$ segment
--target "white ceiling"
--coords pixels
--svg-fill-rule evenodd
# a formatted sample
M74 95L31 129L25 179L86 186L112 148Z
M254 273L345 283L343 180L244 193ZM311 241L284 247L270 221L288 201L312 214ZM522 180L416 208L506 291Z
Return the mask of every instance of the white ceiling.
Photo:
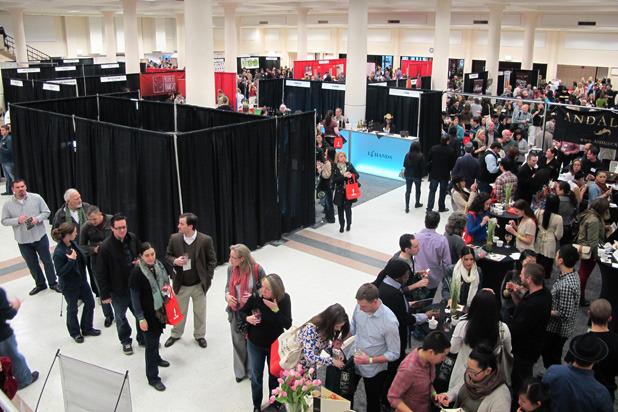
M464 27L472 24L473 19L488 19L488 5L497 4L505 6L503 25L523 27L523 19L519 17L525 12L540 12L538 29L555 29L560 26L560 21L564 21L563 27L578 30L577 21L598 21L597 26L580 28L587 31L618 28L618 0L494 0L490 1L472 0L452 0L452 18L454 26ZM269 0L234 1L230 0L213 0L213 13L215 18L223 16L223 4L228 3L236 4L236 13L243 21L242 26L251 26L269 18L276 20L275 24L269 23L268 26L296 26L296 10L301 7L309 9L308 24L318 26L318 20L329 20L327 26L346 26L348 6L353 0L337 0L325 1L315 0L293 1ZM98 16L104 11L113 11L122 14L122 2L118 0L0 0L0 13L7 13L13 8L22 8L26 14L75 15ZM387 25L387 19L401 19L400 27L410 27L422 25L433 25L436 1L418 0L369 0L369 21L372 26ZM151 17L172 17L177 13L184 13L184 0L141 0L137 2L138 16Z

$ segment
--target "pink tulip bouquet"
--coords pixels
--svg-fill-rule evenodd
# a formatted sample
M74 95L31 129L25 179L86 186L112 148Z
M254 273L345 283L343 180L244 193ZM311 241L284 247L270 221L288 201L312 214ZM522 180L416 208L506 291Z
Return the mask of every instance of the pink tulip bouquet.
M305 398L310 395L313 389L322 384L319 379L312 380L312 376L315 370L311 367L306 373L300 364L295 368L282 371L282 377L278 379L279 387L272 391L272 395L270 398L270 403L278 402L286 404L289 411L297 412L302 412L308 410L308 404Z

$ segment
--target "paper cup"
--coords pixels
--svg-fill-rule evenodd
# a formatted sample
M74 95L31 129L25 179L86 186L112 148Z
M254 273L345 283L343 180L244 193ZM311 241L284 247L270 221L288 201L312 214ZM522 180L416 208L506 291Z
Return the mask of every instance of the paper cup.
M503 247L504 243L502 240L498 240L496 243L498 247Z
M428 319L428 325L430 329L434 330L436 329L438 325L438 321L434 319L430 319L429 321Z

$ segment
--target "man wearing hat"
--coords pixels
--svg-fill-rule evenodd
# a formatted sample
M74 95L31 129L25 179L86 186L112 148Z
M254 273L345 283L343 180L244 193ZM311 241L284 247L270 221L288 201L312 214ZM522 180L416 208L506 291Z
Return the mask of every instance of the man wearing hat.
M546 372L542 380L550 387L553 410L563 412L577 412L590 411L613 412L613 404L608 390L595 379L593 368L594 364L604 359L608 353L607 345L590 331L583 335L578 335L571 340L570 351L574 359L573 363L565 365L553 365Z

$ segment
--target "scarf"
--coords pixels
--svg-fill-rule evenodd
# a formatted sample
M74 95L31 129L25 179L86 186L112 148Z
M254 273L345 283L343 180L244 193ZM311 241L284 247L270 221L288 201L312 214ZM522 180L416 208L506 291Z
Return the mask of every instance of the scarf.
M460 282L464 281L470 285L467 298L466 306L470 306L473 298L476 294L479 286L479 277L476 263L474 263L469 273L463 266L461 259L460 259L455 266L453 272L453 278Z
M601 190L602 194L603 194L609 190L609 189L606 184L607 183L603 183L595 182L597 185Z
M78 215L78 229L82 227L85 222L87 221L87 217L83 206L77 209ZM69 204L65 203L65 221L68 222L73 222L73 220L71 214L71 210L68 205Z
M248 299L245 296L248 291L248 287L251 276L251 271L247 274L241 273L239 267L234 267L230 278L229 289L229 293L237 299L238 305L235 307L231 307L232 311L236 311L244 306ZM236 296L237 290L237 285L240 285L240 296Z
M145 262L140 257L139 262L139 266L142 272L150 284L154 302L154 307L155 311L159 310L164 304L161 289L164 286L168 284L169 280L166 269L160 261L155 260L154 267L154 274Z
M465 373L464 380L469 399L476 400L481 399L489 395L499 386L506 382L502 367L499 362L496 368L490 374L480 381L474 382L468 373Z
M347 162L343 163L337 163L337 166L342 175L347 171Z

